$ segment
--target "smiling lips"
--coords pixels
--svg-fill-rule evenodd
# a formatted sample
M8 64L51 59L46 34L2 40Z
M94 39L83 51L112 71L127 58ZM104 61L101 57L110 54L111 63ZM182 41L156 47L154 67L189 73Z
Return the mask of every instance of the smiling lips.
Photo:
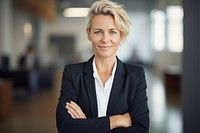
M109 46L103 45L105 46L97 46L101 49L108 49L112 47L113 46Z

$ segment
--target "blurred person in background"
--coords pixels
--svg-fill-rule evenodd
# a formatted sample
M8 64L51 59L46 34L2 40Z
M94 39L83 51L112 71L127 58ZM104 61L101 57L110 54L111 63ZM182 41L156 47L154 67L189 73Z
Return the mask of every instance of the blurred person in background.
M37 56L36 57L36 53L34 48L31 44L27 49L24 55L22 55L19 61L19 69L22 70L23 70L28 72L28 86L31 92L33 92L33 93L38 91L39 85L38 86L39 82L39 60Z
M88 38L91 42L95 54L86 62L75 64L70 64L65 66L62 79L61 92L56 112L57 126L59 133L132 133L136 132L143 133L147 133L149 130L149 111L147 103L146 88L147 88L144 70L142 67L130 65L121 62L116 55L116 52L121 42L126 39L129 32L130 20L122 5L108 0L103 0L97 1L92 5L87 17L87 26L86 30Z

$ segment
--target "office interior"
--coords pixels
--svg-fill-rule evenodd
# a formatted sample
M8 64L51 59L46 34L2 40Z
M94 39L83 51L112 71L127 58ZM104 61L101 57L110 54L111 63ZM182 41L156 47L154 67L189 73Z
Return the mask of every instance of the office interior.
M40 1L36 0L1 0L0 3L0 132L5 133L53 133L57 132L56 127L55 112L60 92L62 74L65 64L87 61L93 54L91 45L86 36L85 17L87 10L95 0L44 0ZM200 17L199 12L200 2L196 0L114 0L123 4L131 20L130 34L127 39L121 43L117 55L123 62L144 67L148 87L147 88L148 102L150 113L150 133L197 133L200 129L198 125L199 120L200 104L199 95L200 97L200 85L198 81L200 78L199 41L199 34L200 30L199 25ZM38 67L32 72L22 68L22 56L26 54L26 50L31 46L34 50L35 54L38 60ZM67 12L75 7L75 14ZM32 81L30 84L30 76Z

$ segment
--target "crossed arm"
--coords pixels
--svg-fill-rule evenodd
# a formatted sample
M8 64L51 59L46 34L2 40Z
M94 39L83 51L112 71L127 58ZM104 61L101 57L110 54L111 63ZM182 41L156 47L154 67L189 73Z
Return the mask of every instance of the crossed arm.
M86 102L83 107L77 104L77 98L75 93L75 89L81 86L75 86L79 84L73 84L73 80L77 79L77 77L73 77L70 73L70 69L66 66L64 73L62 81L62 87L60 96L56 111L56 118L57 128L60 133L65 133L92 132L103 133L101 132L108 133L133 133L131 132L147 133L149 126L149 111L147 105L146 89L146 85L144 76L144 72L140 72L138 80L132 80L136 82L131 84L138 86L130 86L133 87L137 87L136 91L130 93L129 103L129 107L128 111L124 114L118 113L116 112L112 114L114 115L97 118L91 116L95 116L88 109L90 104ZM83 89L82 93L86 93ZM82 112L86 110L88 112ZM78 89L77 92L78 94ZM87 95L82 95L85 96ZM91 115L89 116L86 115Z
M120 127L130 127L132 124L131 118L129 113L126 113L122 115L114 115L109 117L110 125L110 129L112 129ZM73 119L87 119L87 118L83 111L82 110L75 102L71 101L72 102L67 102L65 108L66 108L68 113L70 114Z

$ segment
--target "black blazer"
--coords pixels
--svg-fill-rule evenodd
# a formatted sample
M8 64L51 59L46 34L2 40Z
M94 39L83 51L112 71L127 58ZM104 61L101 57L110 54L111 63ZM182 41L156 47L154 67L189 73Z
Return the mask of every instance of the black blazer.
M146 87L146 83L145 76L143 68L122 63L118 58L117 61L117 66L113 83L109 100L107 110L107 116L98 118L98 112L96 94L95 89L95 85L93 75L93 70L92 63L94 56L88 60L90 61L77 64L70 65L66 65L64 70L62 79L61 92L56 112L56 116L57 128L60 133L147 133L149 129L149 110L147 104ZM109 116L114 115L127 113L128 111L131 115L132 121L132 126L128 128L118 128L110 130ZM67 109L65 109L66 102L72 101L71 100L77 103L81 108L87 117L87 119L74 119L67 113Z

